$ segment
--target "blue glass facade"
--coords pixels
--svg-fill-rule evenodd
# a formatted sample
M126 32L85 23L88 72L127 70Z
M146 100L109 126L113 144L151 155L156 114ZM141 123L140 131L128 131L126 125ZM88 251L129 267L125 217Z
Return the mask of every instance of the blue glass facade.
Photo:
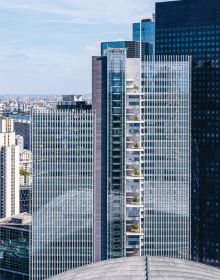
M133 26L133 41L141 41L149 44L149 55L153 55L155 51L155 22L150 19L146 19L144 20L143 20L139 23L134 23Z
M109 48L125 48L126 46L126 41L113 41L111 42L102 42L101 45L101 54L102 56L106 56L107 50Z
M126 57L126 49L118 49L116 50L112 49L108 50L107 59L107 113L107 133L108 137L107 150L108 161L107 165L108 173L108 189L107 193L108 201L108 258L115 258L124 256L124 237L125 239L124 231L125 231L123 222L124 216L124 182L125 178L124 165L124 135L125 125L123 118L125 107L125 83L126 75L125 77Z
M122 48L126 49L126 53L127 58L138 58L140 57L140 53L142 53L142 59L148 55L152 54L151 49L152 51L152 48L150 44L145 42L142 42L141 47L140 49L140 42L136 41L113 41L111 42L102 42L101 45L101 54L102 56L106 56L107 55L107 51L109 48L114 49L118 49Z
M200 261L210 265L220 266L220 245L219 241L220 225L220 62L220 1L210 0L183 0L179 1L165 2L156 4L156 53L163 55L192 55L192 135L198 146L199 173L200 193L199 197L200 209L199 246L199 257Z

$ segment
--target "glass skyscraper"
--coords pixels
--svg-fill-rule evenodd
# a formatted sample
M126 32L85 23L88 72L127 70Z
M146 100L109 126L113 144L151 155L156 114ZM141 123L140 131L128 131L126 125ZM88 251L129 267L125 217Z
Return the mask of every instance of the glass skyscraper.
M107 224L108 240L107 254L108 258L147 255L175 257L189 260L191 247L190 233L191 223L190 207L191 189L191 141L190 132L191 125L190 116L191 93L190 89L191 61L188 56L162 57L147 56L144 62L139 58L128 57L126 48L108 48L106 69L107 85L103 87L108 99L103 104L102 113L104 117L107 112L107 181ZM93 102L99 96L93 93Z
M106 260L107 256L107 109L107 57L103 56L101 57L97 56L92 58L92 104L93 108L96 112L96 116L95 123L96 121L95 148L95 167L94 171L95 175L95 195L96 199L95 216L95 261Z
M32 200L33 218L32 241L32 280L45 279L51 276L70 269L93 262L94 258L94 139L95 135L94 130L95 113L89 105L77 96L71 97L66 96L62 102L58 104L57 109L37 109L32 112L32 140L33 162L33 183Z
M155 256L173 257L183 259L190 259L191 255L191 144L191 91L190 87L191 73L191 59L187 56L166 56L147 57L142 67L143 116L144 122L144 131L142 140L145 151L143 165L144 187L143 193L144 207L144 250L146 255Z
M153 55L155 51L155 24L154 20L150 19L144 19L139 23L133 23L133 41L143 42L148 43L149 53L149 55Z
M151 45L147 42L142 41L141 46L139 41L110 41L108 42L102 42L101 45L101 56L107 56L107 52L108 48L126 48L127 50L127 57L130 58L136 58L140 57L140 53L142 53L142 57L144 58L145 57L148 55L153 54Z
M200 216L199 239L199 252L192 252L193 257L199 255L200 261L212 265L220 266L220 245L219 241L220 225L220 123L220 19L220 1L212 0L183 0L179 1L171 1L156 4L156 53L162 55L192 55L192 136L198 147L199 176L200 192ZM197 227L191 230L197 231Z

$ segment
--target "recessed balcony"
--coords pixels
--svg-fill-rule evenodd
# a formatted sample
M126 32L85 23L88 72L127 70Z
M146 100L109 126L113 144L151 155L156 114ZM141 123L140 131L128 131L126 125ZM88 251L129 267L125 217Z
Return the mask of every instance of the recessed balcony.
M127 116L128 115L133 115L131 116L135 115L138 115L140 113L140 109L130 108L129 107L126 111Z
M127 185L126 188L126 192L130 194L128 195L134 195L140 192L139 185L135 186L131 186Z
M130 225L127 225L126 228L126 232L131 233L140 233L140 225L138 223L134 223Z
M126 204L129 205L139 205L140 201L139 197L137 196L140 194L136 193L132 193L134 194L131 196L127 194L126 200Z
M138 169L134 169L132 172L132 176L137 176L137 177L141 175L140 171Z
M140 131L136 129L137 130L132 130L128 129L126 134L127 134L128 137L136 137L134 138L139 137L140 137Z
M133 249L133 251L128 250L130 251L126 251L126 257L140 256L140 250L138 249Z
M135 122L140 121L140 117L137 113L136 115L127 115L127 121Z
M131 177L137 177L141 176L140 171L137 169L131 169L126 171L126 176Z

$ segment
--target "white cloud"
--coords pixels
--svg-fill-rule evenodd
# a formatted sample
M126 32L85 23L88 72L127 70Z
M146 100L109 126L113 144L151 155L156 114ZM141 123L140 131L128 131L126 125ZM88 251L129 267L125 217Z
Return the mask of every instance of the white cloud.
M23 11L24 12L41 13L51 15L55 17L60 17L56 20L61 20L80 23L125 23L140 19L151 15L153 6L153 0L149 1L143 0L113 0L109 1L97 0L80 0L82 1L67 0L1 0L0 7L1 11L3 9L11 10L19 12Z

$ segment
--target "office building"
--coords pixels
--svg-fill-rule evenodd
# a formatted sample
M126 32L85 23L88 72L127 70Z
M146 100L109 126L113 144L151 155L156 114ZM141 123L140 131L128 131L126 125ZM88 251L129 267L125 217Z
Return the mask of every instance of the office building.
M5 117L1 115L0 118L0 218L9 217L15 215L19 213L19 147L15 143L15 135L13 123L12 119Z
M192 55L192 135L198 146L200 197L200 202L199 255L200 261L210 265L220 266L220 251L219 246L220 218L220 77L220 67L219 63L220 57L220 1L210 0L183 0L179 1L171 1L156 4L156 53L162 55Z
M190 259L191 255L191 144L191 91L190 87L191 75L191 60L188 56L172 57L157 56L154 58L149 58L143 63L142 72L142 86L144 106L142 109L144 113L145 128L143 144L145 151L143 168L144 184L144 214L145 252L151 256L158 256L171 257L183 259Z
M19 280L29 280L29 239L31 228L31 216L27 213L23 213L7 218L0 219L0 279L10 280L14 279Z
M95 261L99 261L107 259L107 109L107 57L103 56L104 57L92 57L92 104L93 108L96 112L96 125L95 148L95 164L94 168L95 178L95 188L96 206L94 210L95 212L95 232L94 236L95 240Z
M27 212L27 213L31 213L32 197L32 186L20 186L20 213Z
M190 108L191 93L190 88L190 58L186 56L178 57L160 57L148 56L143 63L137 58L128 58L126 48L108 48L107 53L107 65L99 58L93 58L96 62L93 69L93 77L96 82L97 86L93 88L93 103L98 103L101 94L103 98L103 103L99 105L100 113L100 119L104 118L107 124L106 136L102 131L101 136L107 139L107 225L108 240L107 245L107 254L108 258L145 255L174 257L184 259L190 259L191 242L190 235L191 219L190 215L191 181L191 165ZM97 72L96 66L104 72ZM105 74L108 82L102 78Z
M92 109L92 106L88 104L79 96L74 96L71 100L65 97L63 101L58 103L57 109L37 109L32 111L32 142L33 164L33 183L32 204L33 218L32 241L32 279L37 280L44 279L61 272L93 262L94 258L94 206L95 202L94 191L94 163L95 113Z
M143 19L141 22L137 23L133 23L133 41L140 42L148 43L149 53L147 54L152 55L155 53L155 21L151 19Z
M150 44L147 42L145 42L143 41L140 46L140 42L136 41L111 41L109 42L102 42L101 45L101 56L106 56L107 54L107 50L110 48L126 48L127 52L127 57L130 58L139 58L140 56L140 52L142 55L142 59L147 56L151 54L152 54Z
M24 140L24 148L26 149L30 149L30 129L31 123L30 125L30 120L22 119L17 119L15 120L14 121L14 128L16 135L20 135L23 136Z

